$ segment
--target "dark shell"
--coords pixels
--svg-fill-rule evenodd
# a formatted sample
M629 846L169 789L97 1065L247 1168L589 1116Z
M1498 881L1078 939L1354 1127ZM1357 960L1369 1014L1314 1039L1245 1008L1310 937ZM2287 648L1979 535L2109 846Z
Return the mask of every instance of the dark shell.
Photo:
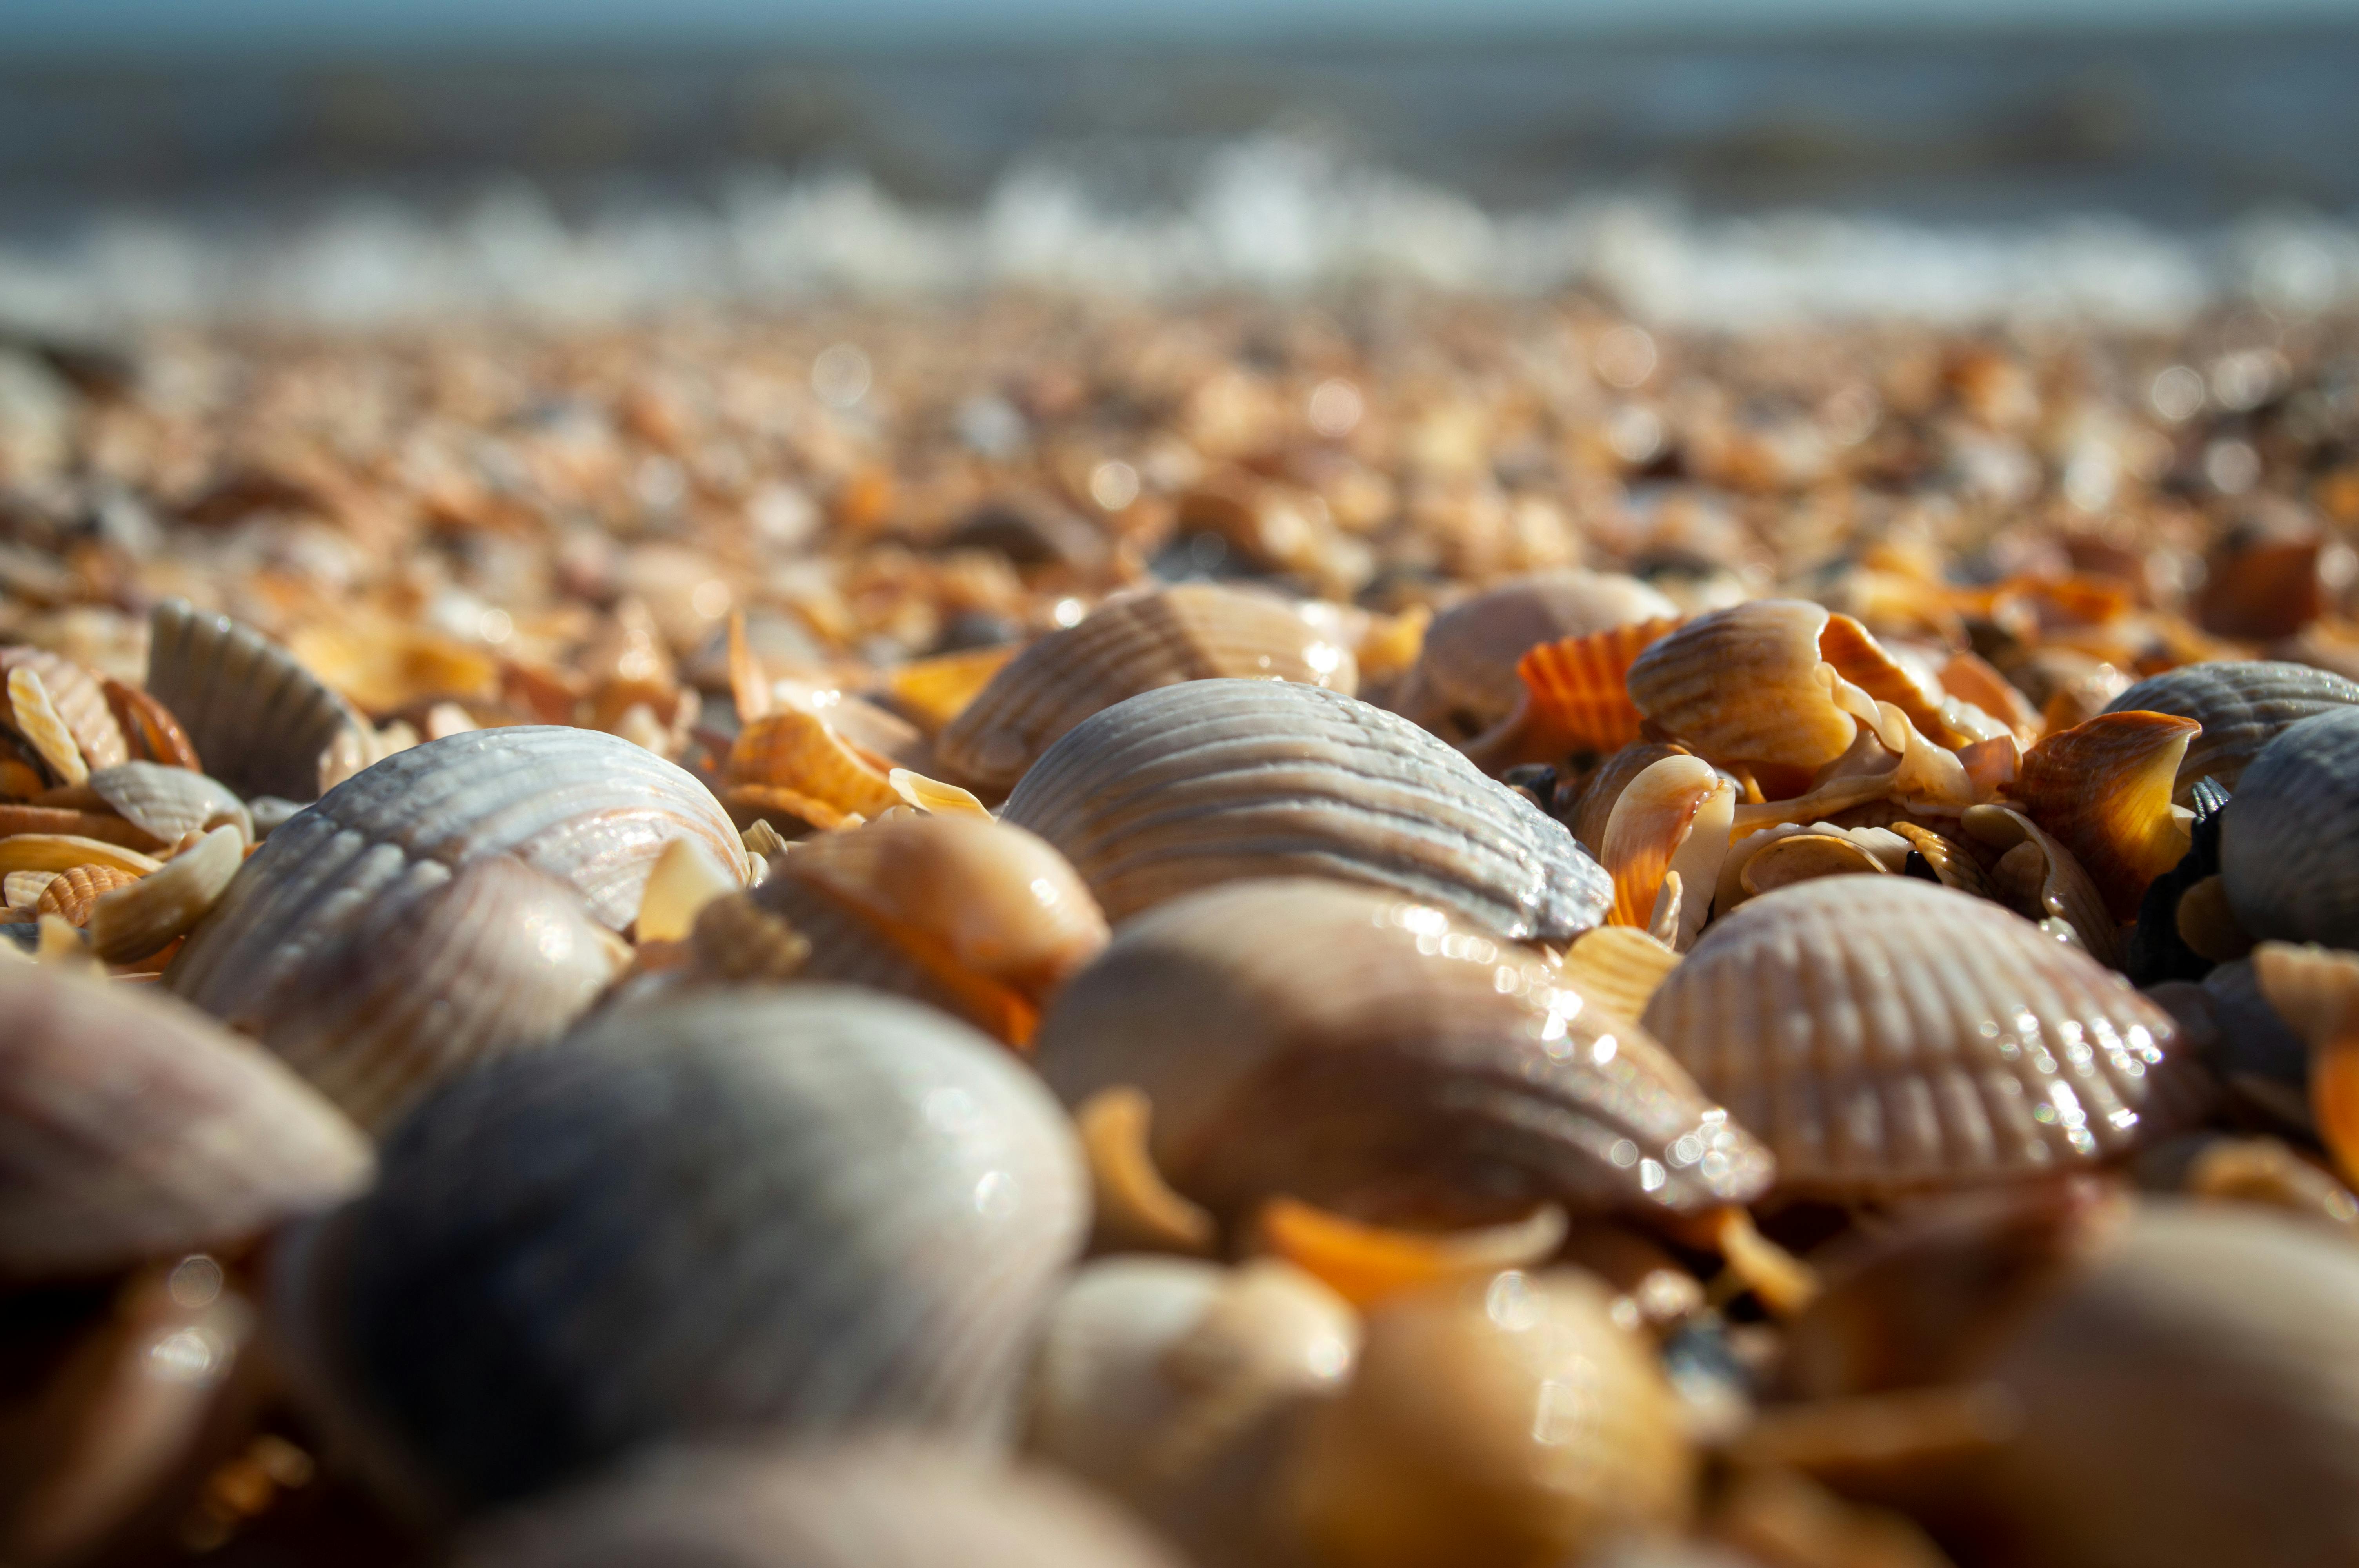
M158 603L150 618L151 637L146 688L177 718L211 774L245 796L268 794L304 803L321 796L321 756L347 731L356 731L361 721L348 704L275 643L229 616L199 611L182 600Z
M1071 731L1025 777L1006 804L1004 820L1030 829L1066 854L1113 922L1183 893L1237 878L1310 875L1371 883L1438 903L1509 938L1561 941L1600 924L1612 900L1611 881L1563 827L1510 788L1486 777L1455 750L1397 716L1331 691L1287 681L1200 681L1147 693L1108 708Z
M2221 871L2230 907L2243 929L2256 938L2317 942L2338 948L2359 947L2359 708L2338 708L2300 721L2278 734L2248 766L2223 816L2220 847Z
M2325 670L2296 663L2252 660L2208 662L2181 666L2136 683L2108 704L2105 712L2155 711L2195 719L2203 729L2190 743L2179 769L2175 800L2191 806L2194 784L2208 776L2233 792L2245 768L2267 743L2289 726L2317 713L2359 703L2359 684Z

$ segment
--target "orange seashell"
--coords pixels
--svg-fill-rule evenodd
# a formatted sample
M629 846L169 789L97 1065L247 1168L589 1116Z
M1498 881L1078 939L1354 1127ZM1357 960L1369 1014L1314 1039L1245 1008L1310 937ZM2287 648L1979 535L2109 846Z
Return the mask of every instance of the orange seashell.
M724 774L730 793L765 791L759 805L782 806L819 827L834 826L810 816L802 806L812 803L838 819L853 814L870 818L902 801L889 782L889 763L851 744L814 712L788 708L747 725L733 742Z
M30 805L0 804L0 838L19 834L67 834L145 852L154 852L164 847L162 839L110 813Z
M35 909L39 915L57 915L77 928L88 925L92 906L105 893L138 881L141 878L130 872L103 865L82 865L68 869L52 879L42 891Z
M2008 727L2019 746L2027 748L2037 741L2044 728L2038 713L2022 692L1984 659L1968 651L1951 654L1938 674L1945 692L1973 705Z
M1683 624L1679 618L1658 618L1544 644L1527 652L1516 667L1526 690L1524 718L1526 730L1551 758L1572 752L1606 753L1639 740L1643 716L1629 696L1626 676L1639 654Z
M102 690L119 728L138 755L133 758L201 772L201 761L180 722L161 701L148 693L110 676L103 679Z
M930 736L952 721L1020 651L1020 644L1011 644L974 649L912 661L888 672L884 687L893 706Z
M1153 1107L1146 1095L1133 1086L1118 1086L1097 1092L1075 1110L1075 1119L1093 1177L1095 1252L1151 1250L1209 1253L1218 1238L1218 1224L1210 1213L1169 1186L1154 1162L1149 1147Z
M1820 644L1833 617L1820 604L1793 600L1752 600L1698 618L1648 647L1630 666L1625 685L1636 708L1662 730L1712 762L1815 769L1837 760L1851 747L1863 719L1875 722L1875 699L1847 680L1823 654ZM1838 632L1839 652L1852 641Z
M1560 970L1567 985L1592 1003L1636 1022L1658 985L1681 961L1677 950L1636 927L1608 925L1581 935L1567 952Z
M1820 654L1842 676L1877 701L1897 707L1919 733L1941 746L1954 749L1976 738L1951 724L1942 711L1944 694L1939 687L1930 689L1901 665L1859 622L1845 614L1831 614L1819 640Z
M1441 1283L1478 1281L1505 1270L1533 1267L1552 1257L1565 1238L1569 1225L1563 1209L1552 1204L1538 1208L1527 1219L1496 1226L1440 1232L1410 1231L1361 1223L1282 1195L1266 1202L1256 1217L1253 1240L1257 1250L1278 1257L1317 1278L1360 1309L1406 1292Z
M2135 919L2146 889L2155 877L2174 867L2189 849L2192 814L2171 802L2180 762L2201 726L2192 720L2155 712L2105 713L2045 738L2023 756L2020 773L2003 792L2041 828L2060 842L2089 874L2116 921Z
M2264 535L2231 534L2209 563L2206 579L2194 607L2197 621L2205 631L2227 637L2266 642L2294 635L2320 617L2327 603L2320 572L2323 537L2313 532Z
M1622 794L1648 767L1668 757L1690 755L1684 747L1643 740L1624 747L1603 761L1587 781L1566 822L1577 840L1594 856L1601 851L1612 813Z
M288 650L319 678L375 717L441 697L493 701L500 691L501 669L495 657L452 639L397 622L373 621L361 623L319 622L299 629L287 640Z
M1664 758L1645 769L1617 798L1604 832L1600 858L1614 882L1614 902L1607 920L1614 925L1652 927L1658 898L1669 873L1678 872L1684 893L1671 945L1680 950L1692 944L1711 907L1706 891L1713 888L1728 849L1735 788L1700 758L1681 755Z
M2301 1038L2310 1050L2310 1101L2313 1120L2345 1180L2359 1179L2359 956L2314 946L2271 941L2260 943L2252 955L2254 977L2266 1001Z

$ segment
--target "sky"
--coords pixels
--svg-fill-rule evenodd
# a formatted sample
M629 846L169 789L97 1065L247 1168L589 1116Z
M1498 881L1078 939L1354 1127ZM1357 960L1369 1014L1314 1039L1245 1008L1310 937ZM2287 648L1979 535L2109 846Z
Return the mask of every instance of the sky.
M1251 45L1255 43L1639 31L1652 33L1733 29L1791 32L1821 28L2045 28L2340 23L2359 26L2359 0L864 0L854 7L821 0L0 0L0 52L101 54L196 50L299 52L357 48L424 52L658 41L680 47L743 41L926 48L968 43Z

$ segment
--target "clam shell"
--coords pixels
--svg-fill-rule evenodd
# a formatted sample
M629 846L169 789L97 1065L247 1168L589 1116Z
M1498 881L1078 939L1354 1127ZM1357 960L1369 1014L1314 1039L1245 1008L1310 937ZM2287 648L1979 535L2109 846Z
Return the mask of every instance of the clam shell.
M2221 871L2230 905L2242 929L2257 938L2318 942L2338 948L2359 948L2359 709L2338 708L2295 723L2272 741L2247 767L2223 816L2220 845Z
M1690 754L1679 746L1642 741L1624 747L1608 756L1585 782L1567 817L1567 824L1578 843L1594 857L1603 844L1605 832L1619 797L1644 771L1666 758Z
M1183 584L1109 600L1071 628L1041 638L1000 671L940 731L936 748L942 765L957 779L995 794L1004 794L1057 741L1091 716L1145 691L1213 677L1262 677L1330 687L1348 696L1356 685L1352 652L1324 635L1284 601L1258 593L1205 584Z
M341 740L351 745L365 733L362 721L346 702L277 645L228 616L201 612L181 600L160 602L152 613L147 689L177 718L212 775L243 795L272 795L307 803L321 794L321 756Z
M1642 1022L1741 1124L1761 1132L1777 1156L1781 1188L1843 1197L2045 1174L2109 1158L2186 1126L2206 1108L2204 1076L2182 1059L2172 1018L2114 975L2001 907L1910 877L1883 876L1813 880L1758 897L1712 926L1655 993Z
M2191 806L2194 784L2208 776L2233 792L2248 764L2272 739L2297 721L2329 709L2359 704L2359 683L2308 665L2252 660L2207 662L2182 666L2133 685L2108 706L2106 712L2152 711L2192 719L2202 726L2179 765L2173 797L2179 805Z
M68 978L35 964L0 964L0 1273L18 1281L103 1273L149 1259L240 1242L291 1216L330 1206L366 1182L371 1162L366 1143L342 1116L268 1055L176 1003L114 984Z
M1137 696L1082 723L1041 759L1008 800L1002 819L1037 833L1067 856L1114 922L1181 893L1238 877L1315 874L1372 883L1443 904L1510 937L1558 941L1601 923L1611 899L1611 881L1562 827L1513 791L1484 776L1458 752L1400 718L1316 687L1273 681L1199 681Z
M512 1499L580 1476L654 1442L756 1427L819 1435L876 1428L934 1430L971 1445L1004 1433L1031 1334L1087 1226L1086 1180L1071 1127L1033 1077L982 1035L929 1010L844 989L812 987L702 997L607 1014L550 1050L502 1056L451 1082L408 1118L385 1147L379 1184L289 1265L281 1313L321 1325L309 1387L329 1420L388 1435L413 1482L445 1507Z
M129 744L132 759L201 772L201 761L177 718L151 694L107 676L102 682L106 702Z
M0 683L16 669L27 669L38 676L59 719L71 736L83 761L92 769L109 767L127 760L129 754L123 728L113 713L101 680L76 663L45 649L19 646L0 647Z
M738 838L717 802L682 770L622 740L586 730L517 726L462 733L402 752L360 774L274 832L253 855L168 969L165 982L179 994L279 1052L370 1121L390 1115L403 1097L473 1054L540 1042L562 1028L604 979L602 927L616 931L631 923L655 861L672 839L697 838L723 866L743 867ZM477 863L505 860L515 869L469 873Z
M1246 882L1180 900L1125 925L1102 957L1071 983L1044 1018L1035 1061L1047 1080L1072 1106L1122 1086L1143 1090L1154 1109L1149 1147L1156 1165L1180 1194L1231 1219L1281 1194L1348 1216L1414 1224L1518 1217L1548 1199L1579 1211L1689 1212L1747 1199L1767 1184L1770 1164L1751 1137L1713 1107L1646 1033L1564 988L1549 967L1443 912L1375 890L1301 879Z
M1857 734L1856 708L1839 707L1832 695L1835 677L1820 647L1831 617L1825 608L1807 601L1771 600L1748 602L1700 617L1647 649L1630 667L1626 681L1630 697L1642 714L1712 761L1817 769L1843 755Z
M1636 622L1677 617L1679 610L1668 598L1641 580L1622 575L1564 570L1530 574L1473 596L1435 618L1428 628L1418 659L1389 704L1397 712L1453 743L1465 742L1506 718L1525 694L1517 664L1531 649Z
M117 815L166 845L192 831L203 832L222 824L235 824L249 842L254 837L252 817L245 805L227 786L205 775L187 769L143 762L129 762L92 772L89 785Z
M628 1474L478 1525L461 1541L449 1568L1181 1568L1180 1561L1122 1514L1050 1470L995 1466L934 1444L874 1439L842 1446L692 1449L669 1453Z

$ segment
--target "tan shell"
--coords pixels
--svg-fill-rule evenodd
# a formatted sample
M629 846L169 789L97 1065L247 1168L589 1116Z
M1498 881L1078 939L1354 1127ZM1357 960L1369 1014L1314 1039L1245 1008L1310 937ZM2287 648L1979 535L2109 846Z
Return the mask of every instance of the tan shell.
M2071 929L2085 951L2107 968L2120 968L2124 946L2121 931L2099 890L2071 853L2020 811L1996 805L1970 807L1960 819L1960 829L1995 856L1981 888L1971 887L1962 871L1957 885L1996 901L2034 921L2060 920Z
M1507 717L1524 695L1517 664L1527 652L1540 645L1633 622L1673 617L1680 612L1670 600L1641 580L1625 576L1565 569L1515 579L1464 600L1434 619L1427 630L1418 660L1388 704L1397 712L1453 743L1463 743Z
M2250 762L2283 730L2312 714L2359 703L2359 683L2311 665L2263 660L2232 660L2187 665L2135 684L2109 704L2106 712L2148 711L2174 715L2193 720L2202 727L2189 745L2177 771L2173 799L2181 806L2191 806L2194 784L2208 776L2233 793Z
M1859 702L1839 703L1836 696L1844 683L1821 649L1831 612L1809 601L1773 600L1749 602L1698 618L1648 648L1629 669L1628 687L1632 699L1648 719L1711 760L1815 769L1843 755L1858 731Z
M172 857L160 870L103 896L92 905L88 923L92 951L106 963L130 963L149 957L191 929L211 909L240 870L246 840L235 824L226 824L201 836Z
M1077 727L1033 769L1008 801L1003 819L1035 832L1066 854L1113 922L1185 892L1240 877L1315 875L1374 883L1410 897L1438 902L1510 937L1559 941L1600 923L1611 899L1611 882L1560 825L1424 730L1354 699L1295 682L1196 681L1136 697Z
M1153 1107L1150 1149L1156 1166L1181 1195L1232 1220L1284 1194L1348 1217L1416 1225L1520 1217L1546 1199L1582 1212L1686 1213L1748 1199L1770 1180L1769 1163L1748 1134L1715 1108L1646 1033L1562 987L1548 966L1443 912L1374 890L1312 880L1245 882L1181 899L1125 925L1102 957L1068 985L1043 1022L1036 1060L1044 1076L1071 1106L1123 1086L1143 1090Z
M131 872L102 865L77 865L57 874L39 892L35 907L38 914L59 916L78 928L88 925L92 908L102 895L139 881L141 878Z
M586 730L516 726L463 733L408 750L373 767L273 833L252 857L166 974L173 990L282 1054L364 1119L379 1121L435 1076L491 1051L539 1044L562 1029L606 979L607 946L598 931L629 925L656 860L674 838L698 837L724 866L743 867L737 835L715 800L686 773L627 741Z
M200 612L183 600L158 603L151 616L147 689L178 719L211 773L242 795L270 795L299 802L314 801L321 792L321 759L333 746L357 744L366 732L364 720L340 697L283 649L229 616Z
M611 1479L477 1526L458 1545L450 1568L1183 1568L1178 1558L1114 1508L1045 1468L1004 1468L947 1446L873 1439L841 1446L679 1450Z
M1565 983L1593 1002L1635 1022L1664 977L1680 962L1680 955L1669 945L1634 927L1607 925L1583 935L1568 949L1561 968Z
M249 843L254 838L252 819L246 806L225 784L188 769L144 762L131 762L92 772L90 786L115 814L167 845L189 831L202 832L225 823L236 825Z
M2157 713L2110 711L2067 730L2049 733L2023 756L2018 778L2005 787L2006 798L2065 847L2086 871L2118 922L2135 919L2147 884L2177 865L2190 845L2191 813L2172 801L2180 762L2198 729L2193 720Z
M22 665L6 673L5 687L8 722L40 759L53 777L68 787L86 784L90 771L77 742L52 702L38 672Z
M1609 754L1585 781L1566 821L1580 845L1594 857L1603 846L1605 831L1621 794L1647 768L1669 756L1691 755L1682 747L1641 740Z
M2186 1126L2206 1108L2205 1080L2175 1046L2176 1023L2123 979L1998 906L1910 877L1818 879L1759 897L1713 925L1652 997L1643 1022L1743 1125L1759 1130L1777 1154L1782 1188L1845 1197L2049 1173L2105 1159Z
M1339 1568L1403 1568L1446 1563L1540 1568L1584 1559L1593 1549L1622 1534L1679 1531L1692 1508L1696 1466L1675 1398L1647 1344L1613 1321L1613 1292L1591 1275L1566 1271L1503 1273L1487 1281L1397 1298L1370 1314L1358 1368L1343 1395L1310 1411L1305 1437L1285 1476L1290 1516L1320 1562Z
M365 1141L340 1114L266 1054L174 1002L107 982L67 978L38 965L0 964L0 1141L8 1201L0 1206L0 1274L21 1281L105 1272L151 1258L240 1242L288 1217L331 1206L367 1181L371 1161Z
M995 795L1006 792L1051 745L1091 716L1147 690L1212 677L1264 677L1302 682L1352 695L1357 682L1351 650L1323 634L1285 602L1264 594L1206 584L1183 584L1109 600L1073 627L1041 638L1006 666L941 731L936 744L941 764L957 779Z
M0 647L0 682L19 667L38 675L55 712L71 736L84 762L92 769L110 767L127 760L129 753L123 729L113 713L99 678L69 659L43 649L22 646Z

